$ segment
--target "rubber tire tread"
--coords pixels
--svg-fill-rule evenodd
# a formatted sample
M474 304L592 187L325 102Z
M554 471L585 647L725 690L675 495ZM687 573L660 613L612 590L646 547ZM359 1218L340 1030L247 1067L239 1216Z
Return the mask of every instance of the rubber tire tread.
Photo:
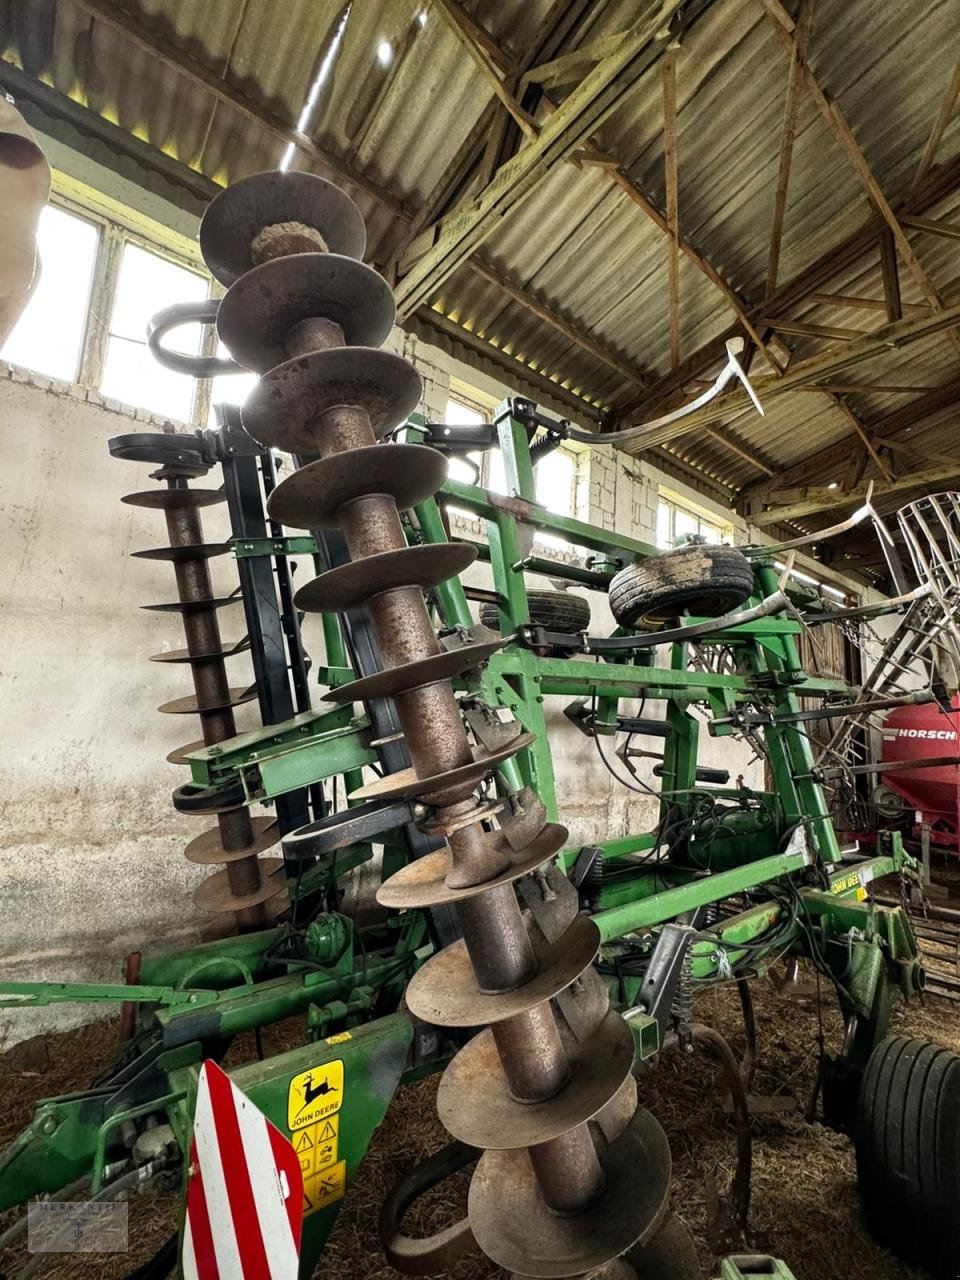
M622 626L652 628L677 619L684 610L707 616L719 616L743 603L753 592L753 572L749 561L736 547L696 544L649 557L627 566L615 575L609 586L609 605L616 621Z
M875 1238L911 1262L919 1262L939 1276L956 1276L960 1263L960 1056L934 1043L902 1037L889 1037L876 1047L869 1060L862 1087L855 1135L858 1178L865 1215Z
M537 591L527 591L527 595L531 624L543 627L547 630L568 634L576 634L589 628L591 614L589 602L583 597L565 591L551 590ZM500 630L499 610L495 604L482 603L480 607L479 617L482 625L496 631Z

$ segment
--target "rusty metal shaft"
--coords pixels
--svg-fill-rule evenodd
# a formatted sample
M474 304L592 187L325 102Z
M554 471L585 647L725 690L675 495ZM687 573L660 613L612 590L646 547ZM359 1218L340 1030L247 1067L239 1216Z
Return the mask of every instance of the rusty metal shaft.
M492 1027L470 1041L447 1068L441 1086L456 1096L456 1109L443 1117L454 1136L486 1150L471 1183L470 1220L479 1245L505 1268L525 1275L576 1276L610 1262L655 1230L666 1204L670 1156L662 1131L648 1115L638 1130L631 1032L610 1010L605 988L592 969L600 932L579 914L576 893L560 872L542 873L568 836L530 792L493 807L476 792L501 761L530 743L526 734L493 749L470 741L423 593L471 562L462 544L408 546L400 513L436 490L436 455L421 446L377 444L416 406L420 385L407 361L379 350L393 320L378 276L358 261L316 253L317 243L336 245L357 217L353 205L321 178L299 175L256 175L219 195L205 217L200 236L229 286L217 323L262 378L243 409L244 425L261 442L313 459L278 486L269 503L274 518L301 528L339 527L351 559L298 590L296 603L305 610L365 607L381 658L380 688L392 696L413 768L361 787L356 799L407 795L423 802L423 830L446 834L446 848L397 873L380 888L383 902L395 892L406 907L453 903L463 938L426 961L406 990L411 1012L442 1027ZM635 1151L654 1171L643 1194L625 1191L624 1171ZM265 227L300 223L296 264L289 237L259 236ZM404 478L375 457L393 447L415 474Z

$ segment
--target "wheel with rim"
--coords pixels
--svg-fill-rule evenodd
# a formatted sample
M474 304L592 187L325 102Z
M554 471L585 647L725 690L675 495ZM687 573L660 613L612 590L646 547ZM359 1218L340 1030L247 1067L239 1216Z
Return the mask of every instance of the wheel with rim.
M627 566L615 575L609 586L609 604L615 619L623 626L644 630L653 630L673 623L685 612L708 617L721 616L744 602L753 592L753 572L749 561L738 549L718 545L693 544L643 559Z
M566 591L547 590L543 591L528 591L527 595L531 625L541 626L547 630L567 634L576 634L588 629L590 621L590 604L585 598ZM496 631L500 630L499 612L496 605L484 603L480 608L480 621L484 626Z
M938 1276L956 1276L960 1268L960 1056L932 1042L897 1036L882 1041L870 1055L861 1090L855 1136L858 1179L865 1215L876 1239L909 1261L921 1263Z

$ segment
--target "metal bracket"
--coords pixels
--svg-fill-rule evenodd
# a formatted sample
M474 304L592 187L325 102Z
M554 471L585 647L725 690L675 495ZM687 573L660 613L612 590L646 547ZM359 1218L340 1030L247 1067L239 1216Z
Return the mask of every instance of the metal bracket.
M233 551L237 559L267 556L317 555L316 539L309 535L287 536L277 538L232 540Z

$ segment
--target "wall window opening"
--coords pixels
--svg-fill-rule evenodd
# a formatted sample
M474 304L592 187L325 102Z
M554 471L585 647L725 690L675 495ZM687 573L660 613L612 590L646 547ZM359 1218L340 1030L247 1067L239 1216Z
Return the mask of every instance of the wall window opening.
M151 355L146 344L146 324L157 311L176 302L198 301L207 298L208 286L206 277L128 241L124 246L108 333L105 358L100 387L103 394L134 406L184 422L192 421L195 389L193 380L163 367ZM177 350L196 355L200 351L201 325L181 326L176 332Z
M657 510L656 545L662 549L670 549L691 538L700 538L709 543L733 543L733 525L719 517L699 508L667 490L660 489Z
M42 212L38 228L39 277L32 297L0 353L4 360L64 381L75 381L79 374L100 232L97 224L49 204Z

